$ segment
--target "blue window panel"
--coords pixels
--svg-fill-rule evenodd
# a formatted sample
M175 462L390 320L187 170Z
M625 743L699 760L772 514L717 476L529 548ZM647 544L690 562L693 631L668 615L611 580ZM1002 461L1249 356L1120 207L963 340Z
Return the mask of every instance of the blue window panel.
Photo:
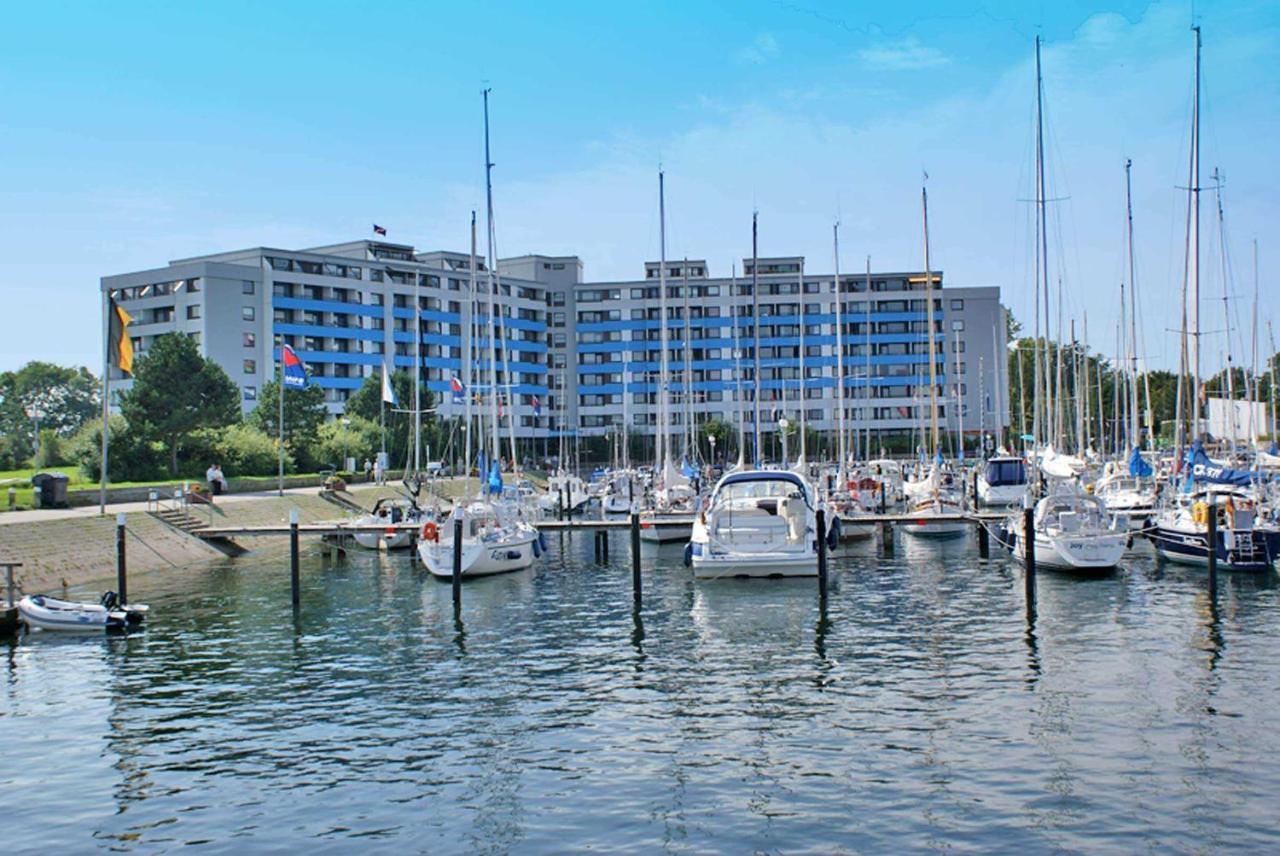
M347 303L335 301L277 296L272 296L272 308L310 310L354 314L375 317L383 317L383 306Z
M380 365L382 355L372 354L360 354L325 351L316 351L298 350L297 353L304 363L317 363L373 365Z
M363 378L314 377L310 379L310 382L324 389L343 389L354 390L360 388L364 382Z
M282 334L347 339L354 339L376 341L383 339L383 330L364 330L356 328L351 328L285 323L273 323L273 333Z

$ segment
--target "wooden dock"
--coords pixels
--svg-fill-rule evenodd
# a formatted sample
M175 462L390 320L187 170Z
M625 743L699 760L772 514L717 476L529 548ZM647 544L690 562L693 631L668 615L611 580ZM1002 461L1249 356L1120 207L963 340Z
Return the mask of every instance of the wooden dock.
M419 531L421 524L409 522L381 524L366 524L338 522L297 524L298 534L334 538L365 533L382 534ZM290 524L203 527L191 530L190 534L205 540L222 540L255 537L281 537L290 535L293 530ZM580 518L560 520L531 520L532 525L543 532L571 532L575 531L624 530L630 527L630 517L619 516L606 518ZM919 515L904 513L840 516L841 524L848 526L910 523L921 519ZM932 522L965 522L977 525L1006 520L1011 512L974 512L970 513L937 515L927 518ZM660 519L647 519L641 516L641 528L660 528L690 526L695 518L690 516L664 516Z

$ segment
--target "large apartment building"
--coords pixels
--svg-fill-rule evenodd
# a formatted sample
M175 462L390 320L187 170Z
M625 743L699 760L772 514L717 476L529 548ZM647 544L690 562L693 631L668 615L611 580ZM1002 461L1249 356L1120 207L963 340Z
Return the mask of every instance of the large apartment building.
M298 251L263 247L173 261L163 268L105 277L100 283L131 313L135 353L144 356L156 336L177 330L195 338L205 356L217 362L240 387L244 412L251 410L264 383L278 372L278 337L295 349L306 364L313 383L323 388L330 413L339 415L349 394L382 368L412 371L416 355L421 357L422 381L448 416L452 403L449 380L461 374L465 333L474 323L487 330L487 314L471 318L469 254L445 252L416 252L412 246L365 240ZM499 352L499 385L516 399L514 412L523 430L535 430L532 398L547 395L546 291L537 283L503 275L497 300L503 335ZM487 271L477 262L479 313L487 313ZM129 386L128 378L112 378L112 391ZM487 361L487 338L474 353ZM420 325L420 342L415 342L415 324Z
M262 247L175 261L160 269L104 277L101 283L132 313L135 348L142 355L157 334L184 331L239 384L246 412L277 367L276 336L297 349L336 415L352 390L385 365L411 371L420 346L422 378L447 418L462 413L448 391L451 378L462 377L468 330L487 330L488 272L478 263L475 319L468 299L471 275L468 253L418 252L409 245L365 240L298 251ZM773 431L779 414L828 434L837 428L836 380L843 375L846 428L876 439L918 429L927 411L929 376L924 272L857 273L840 275L841 359L837 355L837 301L834 275L808 273L800 256L744 261L737 277L712 277L704 259L666 262L666 319L672 431L714 418L753 421L757 334L762 431ZM643 279L584 283L583 263L575 256L528 255L500 261L499 313L503 323L498 384L514 394L518 433L526 437L611 434L626 424L628 432L651 435L656 431L662 336L659 263L646 263ZM995 287L944 287L943 273L933 271L936 371L943 428L971 433L1007 424L1006 317ZM488 367L488 340L476 339L470 352L476 367ZM420 345L414 341L415 295L421 327Z

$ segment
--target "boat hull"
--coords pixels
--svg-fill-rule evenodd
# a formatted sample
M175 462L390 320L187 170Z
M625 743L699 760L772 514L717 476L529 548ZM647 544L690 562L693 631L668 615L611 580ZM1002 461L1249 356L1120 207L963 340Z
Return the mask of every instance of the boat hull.
M468 578L500 574L522 570L532 566L536 558L534 545L538 537L537 532L531 529L527 531L522 530L516 535L491 541L483 539L463 539L461 570L463 578ZM453 544L451 540L436 542L420 542L419 555L428 572L438 578L453 578Z
M1080 537L1060 536L1049 536L1042 533L1035 533L1035 557L1036 567L1079 572L1105 572L1113 569L1119 564L1127 547L1127 534L1104 535L1089 535ZM1026 564L1025 543L1021 537L1014 536L1013 557Z
M807 552L798 554L774 553L753 555L737 554L704 556L695 554L692 558L691 564L694 578L704 580L726 578L812 577L817 575L817 557L815 553Z
M964 537L972 525L963 521L951 520L932 520L926 515L922 515L909 522L900 525L903 532L916 538L930 540L946 540Z
M1226 571L1265 572L1273 568L1280 553L1280 533L1251 530L1219 533L1216 549L1218 569ZM1180 564L1202 567L1208 566L1208 533L1187 531L1181 528L1156 525L1147 531L1147 536L1160 556L1166 560ZM1227 543L1229 533L1234 546L1228 549Z

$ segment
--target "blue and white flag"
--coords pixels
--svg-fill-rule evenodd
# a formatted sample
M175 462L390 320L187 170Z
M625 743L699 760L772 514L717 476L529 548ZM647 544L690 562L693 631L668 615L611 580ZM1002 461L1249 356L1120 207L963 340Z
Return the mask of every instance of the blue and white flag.
M386 365L382 365L382 377L381 390L382 402L396 407L399 403L393 387L391 381Z

